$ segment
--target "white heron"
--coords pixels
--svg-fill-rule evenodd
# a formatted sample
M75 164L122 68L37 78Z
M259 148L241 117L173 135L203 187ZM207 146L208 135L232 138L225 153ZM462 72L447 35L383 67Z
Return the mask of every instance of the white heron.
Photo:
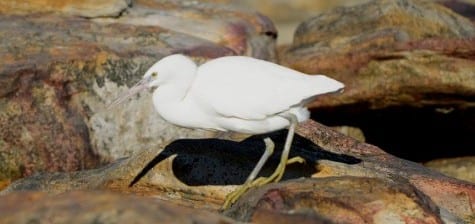
M266 145L266 149L256 166L242 186L228 195L223 207L227 207L234 202L251 187L263 185L270 182L277 182L281 179L287 164L304 161L299 157L288 159L295 128L297 123L309 119L310 113L306 107L307 103L315 99L318 95L340 91L345 87L342 83L323 75L309 75L266 61L244 56L228 56L210 60L198 67L189 57L180 54L176 54L165 57L154 64L145 74L142 79L127 92L110 104L110 106L116 105L133 95L143 90L156 87L153 93L153 103L157 112L167 121L181 127L206 129L226 132L230 131L251 134L261 134L288 128L288 133L279 165L271 176L255 179L269 157L273 153L274 143L268 138L264 139Z

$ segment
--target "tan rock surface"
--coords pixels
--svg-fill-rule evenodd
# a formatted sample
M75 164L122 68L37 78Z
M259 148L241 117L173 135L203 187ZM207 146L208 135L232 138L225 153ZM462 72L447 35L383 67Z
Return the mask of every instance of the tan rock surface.
M55 13L86 17L117 17L127 9L131 4L133 0L66 0L62 1L48 0L28 0L16 1L2 0L0 3L0 13L5 14L9 14L24 15L38 13Z
M436 170L446 175L473 183L475 183L475 156L468 156L465 157L441 159L430 161L424 164L427 167L431 169Z
M167 202L161 201L157 199L106 192L85 192L77 191L52 196L41 192L25 192L12 194L0 197L0 215L2 223L66 223L77 224L100 223L142 223L146 224L151 223L217 223L222 224L235 222L228 218L202 210L198 210L180 206Z

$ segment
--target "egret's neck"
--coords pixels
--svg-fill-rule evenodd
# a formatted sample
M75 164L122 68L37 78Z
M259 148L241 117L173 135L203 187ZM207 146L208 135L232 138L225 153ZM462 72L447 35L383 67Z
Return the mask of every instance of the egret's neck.
M176 124L180 125L180 121L187 119L187 115L189 115L191 107L189 103L190 101L185 98L187 98L187 94L191 87L195 77L196 73L196 66L192 69L187 69L187 72L176 73L174 78L161 85L154 91L153 96L153 102L156 109L163 118L168 121Z

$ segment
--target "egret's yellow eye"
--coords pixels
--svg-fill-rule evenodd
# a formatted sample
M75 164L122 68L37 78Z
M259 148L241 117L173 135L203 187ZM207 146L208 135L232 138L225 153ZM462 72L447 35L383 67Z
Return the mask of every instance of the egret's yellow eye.
M158 72L153 72L151 75L151 77L156 78L158 74L156 73Z

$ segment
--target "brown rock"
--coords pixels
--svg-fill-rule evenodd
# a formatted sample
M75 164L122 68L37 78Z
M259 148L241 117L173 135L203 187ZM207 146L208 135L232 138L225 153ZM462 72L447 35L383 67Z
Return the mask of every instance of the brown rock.
M372 223L376 224L395 223L442 223L438 215L438 211L429 199L409 185L402 185L375 178L353 177L347 177L308 179L304 179L267 185L243 198L227 213L232 216L237 213L236 219L256 223L273 223L279 220L286 220L288 224L296 220L306 223L346 223Z
M293 34L298 25L302 22L316 15L317 14L335 7L346 5L353 5L369 1L367 0L354 0L348 1L343 0L321 1L297 0L288 1L276 0L262 0L258 1L252 0L228 0L229 4L234 4L246 8L251 8L269 17L275 24L278 31L278 43L283 44L287 44L292 42Z
M377 147L360 142L337 131L312 121L300 125L297 132L300 136L296 137L292 147L291 156L300 156L306 159L306 163L289 166L284 177L288 184L298 186L301 182L292 179L303 177L313 177L317 183L323 183L322 188L330 190L332 181L345 183L334 189L334 194L352 194L351 204L367 200L363 196L372 192L380 192L370 200L385 200L388 210L403 212L388 205L395 201L400 202L412 202L416 211L410 219L421 220L427 223L433 223L440 219L446 222L470 222L474 220L475 185L445 176L440 173L428 169L419 164L393 157ZM217 139L179 140L167 145L164 149L158 148L142 151L136 155L99 169L70 173L47 174L37 175L14 182L0 194L7 194L18 191L35 190L57 193L79 189L86 190L104 190L154 196L166 200L191 207L217 210L223 202L225 195L235 189L237 184L242 184L255 165L264 148L261 136L254 136L239 143ZM265 191L258 190L251 191L236 206L231 208L233 217L249 218L253 210L252 200L259 200ZM280 219L288 221L297 220L328 220L327 216L315 214L311 208L301 216L286 215L281 213L291 213L292 209L269 213L270 220ZM282 131L270 135L277 145L276 153L268 163L263 172L263 176L269 175L279 161L279 154L284 141L286 132ZM350 190L345 181L362 183ZM265 210L254 218L260 220L259 216L267 214ZM305 197L295 198L295 204L299 199L305 201ZM338 219L339 212L330 218ZM347 211L342 204L340 212ZM383 217L390 217L389 213L384 213ZM391 195L389 200L382 195ZM313 183L311 179L302 182ZM357 194L359 188L364 194ZM347 176L363 178L347 178ZM291 196L294 190L289 190Z
M360 128L349 126L337 126L332 128L340 132L341 133L353 138L361 142L365 142L365 138L364 134Z
M105 18L106 14L99 13L101 18L88 19L73 16L67 8L79 8L86 10L108 10L101 4L106 4L113 8L124 0L94 2L88 1L68 1L54 4L50 1L30 1L31 5L13 1L2 1L5 11L0 16L0 85L0 127L0 181L14 179L42 171L69 171L96 167L102 162L106 162L129 155L133 152L150 148L179 137L196 137L211 136L207 131L194 131L173 126L162 120L151 107L149 93L143 94L120 107L107 111L104 106L140 78L152 63L164 56L174 53L183 53L194 56L199 63L218 56L243 54L272 60L274 50L273 46L275 30L268 19L258 14L222 7L216 3L200 3L189 5L181 1L137 1L117 18ZM24 14L37 11L42 13ZM22 5L15 11L16 5ZM179 29L190 29L185 32Z
M299 126L297 133L313 142L325 150L338 154L342 154L352 156L362 160L362 162L357 164L351 165L320 160L318 170L321 171L312 176L315 177L342 176L349 176L375 177L392 180L399 184L410 183L418 190L428 196L440 209L440 217L446 222L453 222L458 223L463 222L472 223L475 219L475 185L467 182L447 177L437 172L428 169L419 164L397 158L386 153L377 147L366 143L361 143L354 139L346 137L337 131L331 130L315 122L307 122Z
M466 157L442 159L430 161L424 164L427 167L431 169L436 170L449 176L459 179L471 182L471 183L475 183L475 156L468 156Z
M234 142L226 140L210 139L186 139L174 141L163 148L158 147L140 151L129 158L120 160L98 169L66 173L43 173L19 180L13 183L0 194L7 194L17 191L43 191L56 194L74 190L105 190L117 192L151 196L190 207L217 210L221 207L226 195L236 188L236 185L243 183L257 162L264 149L264 144L261 137L257 137L238 142ZM295 178L305 176L310 177L316 170L313 163L301 165L290 166L283 179ZM277 153L271 157L269 164L265 166L262 175L269 175L273 170L279 161L283 138L285 133L281 131L281 135L277 136ZM306 152L309 159L314 161L316 153ZM295 149L296 152L304 150L303 144ZM321 158L329 157L322 152Z
M105 192L82 192L71 192L52 196L41 192L22 192L0 197L0 215L2 223L78 223L76 224L87 223L221 223L236 223L228 218L206 211L193 209L176 205L172 203L161 201L156 199Z
M415 161L424 162L432 159L470 155L474 146L471 136L475 134L474 124L475 68L475 30L473 22L434 2L405 0L388 1L384 0L352 7L341 8L322 13L302 23L295 35L295 40L292 45L282 48L279 55L281 63L308 73L329 75L345 83L346 87L343 93L319 98L311 105L315 108L314 118L328 125L349 125L361 128L364 132L367 141L378 146L395 155ZM447 148L456 148L459 150L447 150Z
M473 105L469 99L475 95L474 59L475 51L475 27L471 21L456 14L443 6L427 1L397 0L398 1L383 0L357 6L337 9L323 13L301 24L296 32L292 45L282 50L280 56L281 63L310 74L324 73L338 79L346 84L345 92L336 97L330 96L318 99L312 106L319 107L342 106L354 106L368 109L385 108L391 106L409 105L418 107L422 106L449 105L461 108Z
M3 180L5 181L0 181L0 190L2 190L8 186L11 182L10 180Z
M5 14L10 14L25 15L35 13L40 13L51 12L76 16L89 17L113 17L120 16L131 4L132 0L98 0L100 1L92 0L67 0L63 1L47 0L26 0L24 1L0 1L0 13Z

